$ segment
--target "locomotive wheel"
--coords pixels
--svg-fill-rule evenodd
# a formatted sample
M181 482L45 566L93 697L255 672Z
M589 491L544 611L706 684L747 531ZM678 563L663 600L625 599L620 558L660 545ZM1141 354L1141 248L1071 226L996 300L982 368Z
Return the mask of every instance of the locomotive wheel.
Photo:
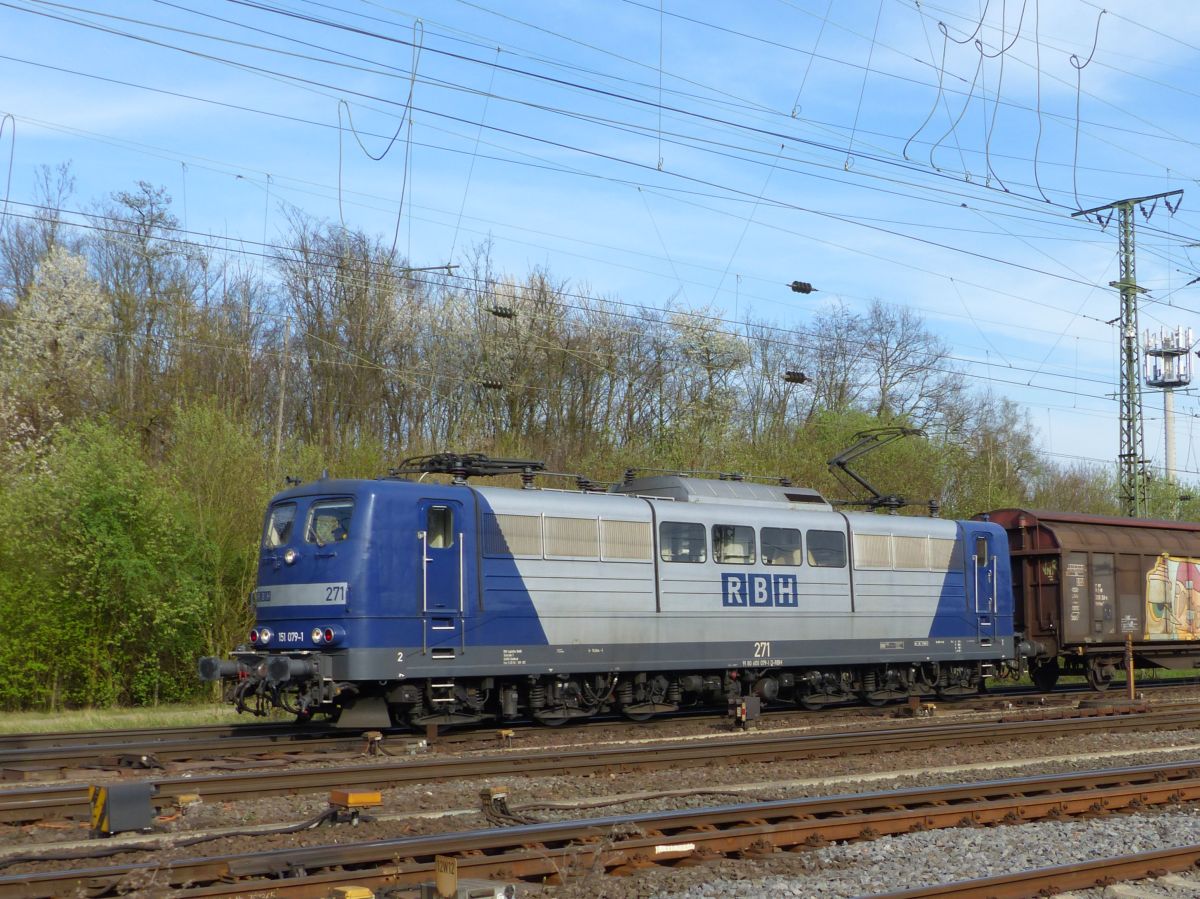
M550 727L559 727L570 721L576 721L590 719L599 710L599 706L573 706L564 704L552 707L547 707L533 712L532 717L540 724Z
M1049 662L1031 668L1030 675L1035 687L1042 692L1049 692L1053 690L1061 673L1056 659Z
M622 710L622 714L629 720L640 723L650 720L654 714L653 712L634 712L626 710Z

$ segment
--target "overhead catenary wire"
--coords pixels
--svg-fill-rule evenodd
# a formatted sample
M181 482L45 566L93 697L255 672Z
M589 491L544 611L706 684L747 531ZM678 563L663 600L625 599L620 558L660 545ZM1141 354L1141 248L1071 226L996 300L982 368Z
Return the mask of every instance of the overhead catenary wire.
M909 221L900 226L906 229L914 229L920 227L919 223L916 223ZM734 201L744 204L748 204L750 202L747 198L742 198ZM493 67L490 71L492 76L495 76L496 69ZM657 111L661 114L662 110L660 107ZM1174 298L1171 294L1167 294L1169 298ZM763 227L756 222L756 227ZM1043 239L1058 239L1054 238L1047 237ZM1031 236L1030 235L1031 240L1037 239ZM811 64L811 57L809 57L809 61ZM488 94L492 93L489 89ZM1003 253L1000 255L1008 255ZM264 239L263 243L267 242ZM927 233L926 231L921 233Z
M688 312L695 321L709 322L708 328L715 333L722 333L721 325L729 325L724 334L740 334L751 322L735 322L713 314ZM605 304L637 310L625 316L631 319L657 323L658 319L647 319L643 311L648 308L644 304L628 303L609 299ZM94 222L74 225L120 237L128 232L118 221L105 225ZM268 252L253 254L240 245L227 250L235 254L258 255L271 259L278 259L288 251L288 247L273 245ZM334 269L338 268L342 260L337 254L329 255L327 263L320 263L321 252L315 252L315 260L311 255L308 261ZM753 323L757 326L766 327L775 332L790 335L803 333L803 329L767 325L763 323ZM430 282L417 276L419 271L400 267L406 276L415 283L423 283L429 286L436 286L438 282ZM175 243L182 247L195 247L193 243L178 237L160 237L155 242ZM488 282L462 275L453 275L455 279L475 283L477 289L490 287ZM579 301L595 302L595 297L563 291L561 296ZM677 309L649 307L659 316L682 311ZM557 302L561 307L582 311L586 308L575 303ZM974 360L960 358L956 361L970 362ZM170 229L175 233L180 229Z
M853 217L808 207L774 198L771 203L785 209L807 213L902 238L952 252L1088 286L1088 283L985 253L971 250L938 241L906 234L892 229L857 221ZM630 159L520 132L513 129L482 123L482 127L502 134L521 137L547 146L569 150L591 157L619 163L640 170L654 170L652 166ZM688 175L678 172L668 172L669 176L689 184L716 189L723 189L733 196L753 201L753 196L750 192L726 186L708 179ZM422 112L466 124L477 124L463 118L435 110L415 107Z
M183 232L179 229L173 229L168 233L185 235L179 238L163 237L162 239L182 245L189 243L192 238L205 240L211 248L219 249L223 252L234 253L264 259L271 259L282 246L263 242L249 241L241 238L233 239L209 233ZM1031 302L1028 298L997 288L993 285L979 283L959 278L958 283L1011 299L1026 302ZM783 306L791 305L758 294L755 299ZM78 226L94 230L112 230L96 224L74 223ZM43 214L55 212L46 207L41 207L31 204L22 204ZM32 214L25 215L13 214L19 219L37 220L37 216ZM925 271L929 274L939 274L910 265L915 271ZM1081 315L1103 324L1103 319L1091 316ZM259 246L261 250L247 250L245 246ZM840 295L853 298L853 294L842 291ZM648 270L636 269L647 274L657 274ZM914 308L922 308L909 302L908 304ZM837 246L837 244L821 241L832 246ZM1043 306L1047 304L1040 302L1036 305ZM759 278L766 283L775 283ZM713 268L711 272L716 273L717 269ZM865 296L857 298L866 300ZM1040 330L1034 327L1030 330ZM676 274L676 281L680 280Z
M350 28L348 29L356 33L361 33L384 40L406 44L410 42L373 32ZM601 91L602 94L624 99L632 102L653 105L653 101L649 101L642 98L633 98L623 95L605 91ZM315 22L332 27L343 28L349 28L341 23L310 17L300 16L303 20ZM550 79L554 82L579 89L588 90L593 90L585 85L581 85L576 83L563 81L560 79ZM256 8L260 8L274 12L280 12L284 14L291 15L291 13L263 4L253 4ZM474 63L488 65L485 61L480 60L455 54L450 54L456 58L468 60ZM548 76L542 76L537 73L530 73L524 70L517 70L520 74L527 75L534 77L550 77ZM228 0L231 2L246 4L249 0ZM768 132L769 136L774 136L775 132ZM721 119L713 119L714 122L721 122ZM41 2L46 2L46 0L41 0ZM269 48L259 48L262 49L271 49Z
M563 301L552 301L554 305L567 309L594 312L626 318L644 323L661 324L661 319L648 319L643 311L645 307L606 299L604 304L638 310L634 312L620 312L612 310L598 310ZM736 337L749 322L733 322L717 315L688 312L688 318L712 333ZM805 347L804 340L799 337L812 336L801 329L779 327L757 322L755 326L785 336L770 338L758 337L766 342L788 347ZM969 372L971 377L987 381L1027 387L1040 390L1053 390L1057 388L1007 379L980 376ZM452 279L475 284L477 289L490 289L491 284L483 279L461 275L452 275ZM976 364L975 360L947 353L942 356L952 362ZM432 282L410 275L412 281L437 287L438 282ZM328 267L339 268L340 257L331 256ZM594 298L567 294L569 298L594 302ZM678 311L670 309L656 309L657 314L668 315ZM1009 366L1013 371L1031 371L1020 366ZM1085 379L1100 384L1108 384L1106 379ZM948 370L932 367L928 370L949 374ZM261 312L259 314L282 317L279 313ZM121 234L120 229L106 229ZM1092 395L1079 394L1096 398L1103 398Z
M217 243L211 249L221 252L259 257L265 259L276 259L290 250L286 245L264 244L259 251L246 250L245 245L256 245L253 241L240 240L234 245ZM117 221L108 224L93 221L70 223L75 226L120 237L128 232ZM164 229L165 234L156 238L157 241L177 245L182 249L195 247L199 249L195 243L185 237L173 236L182 233L180 228ZM641 310L647 308L646 304L628 303L609 299L612 304ZM341 258L335 255L328 255L327 267L336 268ZM564 292L565 297L581 300L592 300L589 296ZM985 290L989 287L959 279L959 283ZM719 321L728 321L715 315L705 314L698 317ZM200 236L215 242L222 240L218 235L205 234ZM33 222L37 217L30 215L17 215ZM676 310L659 308L655 311L666 313ZM739 331L747 322L734 323ZM1007 294L1015 299L1027 299L1014 294ZM1075 315L1087 318L1092 318L1076 311ZM1044 302L1034 302L1039 306L1046 306ZM1105 323L1102 319L1095 318L1096 322ZM432 268L440 269L446 266L433 266ZM328 254L317 252L318 257ZM456 275L462 279L468 276Z
M175 6L174 4L173 6Z
M999 383L1007 383L1011 384L1018 383L1007 379L991 377L989 378L980 378L981 380ZM1105 397L1088 394L1084 394L1080 392L1076 391L1080 396L1104 400L1111 400L1111 397ZM355 365L361 365L365 363L366 367L377 368L382 368L382 366L370 364L369 360L364 360L360 359ZM536 385L511 385L523 389L536 389ZM460 378L454 379L464 383L471 383L470 381ZM1037 384L1037 389L1048 389L1053 390L1056 388L1047 388ZM926 366L931 370L938 371L942 370L932 366ZM330 344L330 349L336 350L340 349L337 346ZM330 360L319 360L328 365ZM316 338L325 342L318 334ZM979 378L979 375L971 375L974 377ZM388 371L394 371L390 367ZM947 369L944 373L950 373ZM1057 390L1061 393L1065 391ZM962 371L957 374L962 374ZM398 371L393 373L399 373Z

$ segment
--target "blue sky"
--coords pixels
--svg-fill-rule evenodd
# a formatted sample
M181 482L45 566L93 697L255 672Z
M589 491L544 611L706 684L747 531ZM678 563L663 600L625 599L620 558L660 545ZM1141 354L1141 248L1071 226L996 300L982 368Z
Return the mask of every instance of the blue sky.
M1200 233L1200 4L1072 0L763 0L741 4L647 0L576 2L305 0L53 3L15 0L0 3L1 166L12 160L9 210L26 212L39 164L72 163L79 208L141 180L166 187L187 230L236 238L255 253L286 230L282 204L393 239L414 266L454 263L485 238L500 269L519 275L538 265L576 289L648 306L678 305L712 312L733 332L748 315L802 328L828 303L860 309L875 298L912 308L946 341L969 383L1018 400L1039 430L1042 452L1111 461L1117 450L1117 362L1116 229L1071 218L1071 212L1125 197L1185 189L1177 215L1159 203L1148 220L1137 215L1142 328L1200 326ZM1200 480L1200 442L1191 441L1200 405L1189 395L1177 396L1179 467ZM1161 398L1146 391L1146 450L1157 466L1163 462ZM812 282L820 292L803 297L784 287L794 279Z

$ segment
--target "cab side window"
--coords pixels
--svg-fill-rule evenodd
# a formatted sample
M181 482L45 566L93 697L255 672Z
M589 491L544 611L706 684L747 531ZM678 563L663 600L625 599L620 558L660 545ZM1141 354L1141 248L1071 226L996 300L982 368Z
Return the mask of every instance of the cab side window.
M663 561L672 562L699 563L705 562L707 557L704 525L697 523L673 522L664 521L660 523L659 531L660 541L660 554Z
M306 541L320 546L345 540L350 536L351 520L354 503L350 500L328 500L315 502L310 511L305 536Z
M280 503L272 508L267 522L263 540L264 546L271 548L276 548L287 544L291 539L297 511L296 503Z
M454 545L453 510L446 506L430 506L427 511L426 531L429 548L448 548Z

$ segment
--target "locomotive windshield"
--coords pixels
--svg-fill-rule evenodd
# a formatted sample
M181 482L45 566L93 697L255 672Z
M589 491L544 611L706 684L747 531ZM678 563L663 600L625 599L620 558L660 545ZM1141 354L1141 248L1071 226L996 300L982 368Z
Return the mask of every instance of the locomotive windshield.
M295 503L281 503L272 508L266 527L264 538L264 545L270 548L278 547L286 544L290 539L296 516L297 508Z
M315 502L310 512L305 537L306 542L322 545L347 539L350 533L350 523L353 510L353 501L348 499Z

